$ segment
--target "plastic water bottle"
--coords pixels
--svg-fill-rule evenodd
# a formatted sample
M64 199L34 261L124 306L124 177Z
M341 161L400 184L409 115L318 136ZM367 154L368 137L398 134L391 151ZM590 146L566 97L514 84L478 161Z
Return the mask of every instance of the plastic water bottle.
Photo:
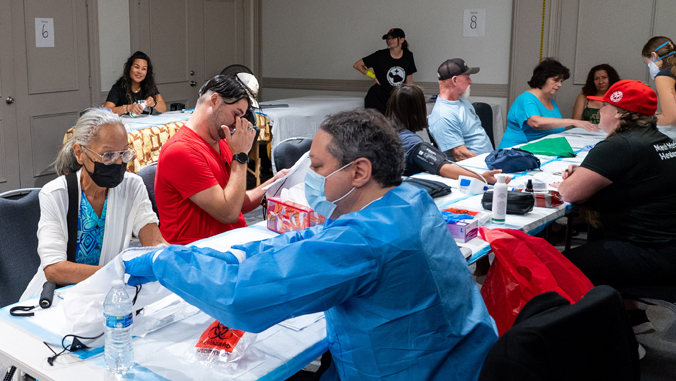
M132 367L133 361L133 349L131 341L131 334L133 319L133 312L131 299L124 289L124 283L120 280L114 280L110 291L107 295L103 304L105 332L105 341L104 354L106 366L109 371L115 374L124 374Z
M494 186L493 192L492 207L492 223L495 224L501 225L505 223L506 216L507 200L507 186L505 182L506 175L502 174L496 174L497 183Z

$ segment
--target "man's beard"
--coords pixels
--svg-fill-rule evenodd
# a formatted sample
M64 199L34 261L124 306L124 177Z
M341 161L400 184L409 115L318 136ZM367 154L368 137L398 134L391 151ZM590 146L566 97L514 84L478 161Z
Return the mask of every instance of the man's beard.
M470 89L471 85L468 85L468 86L464 92L461 96L462 97L466 100L469 98L470 94Z

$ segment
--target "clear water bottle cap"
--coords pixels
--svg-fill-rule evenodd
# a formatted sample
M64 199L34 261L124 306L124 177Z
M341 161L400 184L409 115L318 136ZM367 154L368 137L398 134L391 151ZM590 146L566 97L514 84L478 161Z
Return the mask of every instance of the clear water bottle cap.
M124 282L121 280L117 279L112 281L112 287L115 288L122 288L124 286Z

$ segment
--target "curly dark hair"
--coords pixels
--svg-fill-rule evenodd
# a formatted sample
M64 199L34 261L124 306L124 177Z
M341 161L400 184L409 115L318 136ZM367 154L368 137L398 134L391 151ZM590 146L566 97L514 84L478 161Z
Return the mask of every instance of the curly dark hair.
M528 81L528 85L532 88L537 88L541 89L545 84L548 78L556 78L560 77L564 80L567 80L570 76L570 70L552 57L545 58L534 68L532 78Z
M320 129L332 135L332 141L327 148L328 152L338 160L342 167L359 158L365 158L371 162L372 168L372 176L382 187L399 186L402 181L401 177L405 169L404 154L399 136L388 119L375 110L368 109L363 111L346 111L330 115L322 122Z
M153 67L148 55L140 51L137 51L131 55L125 63L122 76L118 79L117 83L125 92L128 104L133 103L132 88L132 80L130 76L130 72L133 64L136 59L144 59L147 63L147 71L146 76L141 83L141 90L145 97L153 96L154 97L159 93L156 86L154 76Z
M594 77L597 71L603 70L607 73L609 81L609 87L615 83L621 80L616 70L611 66L607 64L602 64L592 67L588 74L585 84L582 89L582 93L586 96L593 96L597 95L597 90L594 81Z
M421 131L428 127L427 116L427 112L423 90L418 85L403 84L400 86L394 87L387 104L386 116L392 120L394 127L398 130L407 129L413 132Z

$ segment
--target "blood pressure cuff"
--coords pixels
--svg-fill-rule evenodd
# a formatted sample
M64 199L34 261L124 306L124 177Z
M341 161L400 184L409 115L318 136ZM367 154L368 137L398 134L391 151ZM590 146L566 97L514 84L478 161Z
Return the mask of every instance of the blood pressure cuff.
M508 191L507 198L507 206L506 213L511 214L524 215L532 210L535 204L535 198L532 193L528 193L516 191ZM493 191L488 191L483 194L481 202L482 206L485 210L492 210Z
M432 198L441 197L447 195L451 193L451 187L444 183L431 180L424 179L418 178L404 178L403 182L420 188L425 189Z
M412 162L428 173L439 175L441 167L448 162L445 154L441 152L430 144L426 142L422 142L414 147Z

